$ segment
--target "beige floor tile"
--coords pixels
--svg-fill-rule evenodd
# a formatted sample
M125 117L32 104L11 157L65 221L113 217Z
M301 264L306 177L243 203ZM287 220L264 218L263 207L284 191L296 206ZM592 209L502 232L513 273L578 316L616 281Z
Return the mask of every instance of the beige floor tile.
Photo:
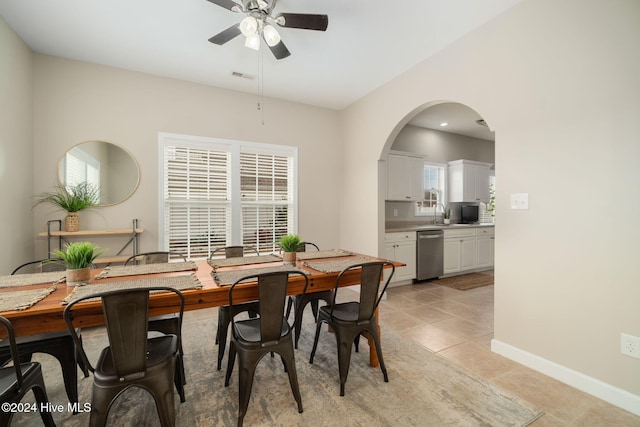
M441 329L449 333L468 339L477 338L492 332L492 328L488 328L458 317L455 317L432 324L437 328Z
M465 339L446 332L427 324L407 329L401 332L403 335L430 350L436 352L443 350L461 343L465 342Z
M504 357L492 352L481 343L473 341L468 341L441 351L438 353L446 358L455 362L474 373L486 379L491 379L504 373L518 366L518 364Z
M492 382L536 405L566 423L572 423L582 416L596 403L598 399L542 374L525 367L521 366L492 379Z

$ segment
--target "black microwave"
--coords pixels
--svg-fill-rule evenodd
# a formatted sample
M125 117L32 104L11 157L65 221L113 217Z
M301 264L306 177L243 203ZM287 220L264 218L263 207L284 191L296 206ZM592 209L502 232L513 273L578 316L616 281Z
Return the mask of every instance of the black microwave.
M461 205L461 223L468 224L479 223L479 205Z

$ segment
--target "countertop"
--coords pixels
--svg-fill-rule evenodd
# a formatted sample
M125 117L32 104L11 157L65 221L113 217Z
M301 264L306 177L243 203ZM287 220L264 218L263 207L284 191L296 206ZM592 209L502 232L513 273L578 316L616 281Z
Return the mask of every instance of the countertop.
M494 227L494 224L453 224L449 225L424 223L406 222L397 221L397 222L386 223L385 230L386 233L399 232L412 231L435 230L457 229L464 228L473 228Z

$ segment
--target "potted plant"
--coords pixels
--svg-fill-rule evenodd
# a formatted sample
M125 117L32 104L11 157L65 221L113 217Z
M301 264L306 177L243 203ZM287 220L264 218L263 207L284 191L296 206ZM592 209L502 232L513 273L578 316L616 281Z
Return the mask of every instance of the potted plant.
M448 207L444 209L443 216L443 221L445 225L449 225L450 223L451 209Z
M296 252L299 246L302 241L300 237L296 234L288 234L281 237L280 242L280 246L283 251L283 260L287 263L294 264L296 260Z
M61 184L56 185L52 192L41 193L36 196L37 200L36 205L43 203L49 203L53 204L67 212L64 222L64 231L72 232L79 230L79 218L77 212L81 210L96 206L99 204L99 190L87 182L83 182L73 186L67 187Z
M65 250L57 250L52 252L66 264L66 276L67 284L71 286L82 283L87 283L90 278L90 269L94 260L104 252L104 250L100 250L96 245L90 242L74 242L66 245Z

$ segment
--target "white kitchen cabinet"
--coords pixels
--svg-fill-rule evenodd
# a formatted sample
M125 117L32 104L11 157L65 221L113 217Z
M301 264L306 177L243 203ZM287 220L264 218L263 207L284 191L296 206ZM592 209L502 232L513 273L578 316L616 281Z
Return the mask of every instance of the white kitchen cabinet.
M494 228L478 228L476 231L476 268L489 268L494 266Z
M465 229L448 230L444 230L444 263L443 274L449 274L469 270L475 268L476 252L476 239L475 228L463 228Z
M448 163L449 202L475 202L479 201L488 203L489 199L489 169L491 164L466 160L456 160Z
M389 154L387 162L387 200L400 201L420 201L424 199L423 189L424 173L424 159L421 157L405 156L403 155Z
M385 238L384 253L383 257L390 260L401 262L407 266L396 268L394 275L391 282L408 281L416 279L416 231L409 232L404 232L386 233Z

